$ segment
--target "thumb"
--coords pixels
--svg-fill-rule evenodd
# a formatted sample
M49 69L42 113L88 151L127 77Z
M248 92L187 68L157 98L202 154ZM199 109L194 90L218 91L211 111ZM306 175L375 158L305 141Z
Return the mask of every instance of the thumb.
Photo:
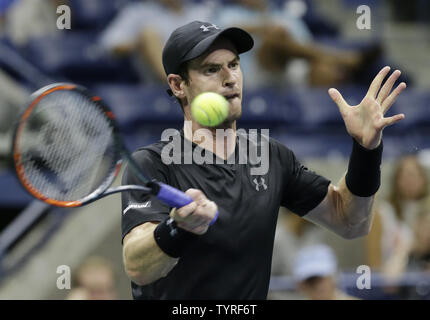
M203 201L203 202L207 200L207 199L205 195L201 190L197 189L189 189L184 193L191 197L194 201L194 202L199 203Z
M334 102L335 102L343 115L344 111L345 113L348 106L348 105L344 99L341 94L338 90L334 88L330 88L328 91L329 95Z

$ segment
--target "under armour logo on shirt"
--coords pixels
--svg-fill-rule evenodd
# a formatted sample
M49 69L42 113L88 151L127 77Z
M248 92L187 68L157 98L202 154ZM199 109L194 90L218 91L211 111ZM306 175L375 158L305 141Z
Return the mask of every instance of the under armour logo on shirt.
M263 187L264 191L265 190L268 188L263 177L260 177L260 182L259 182L256 177L253 181L255 183L256 187L256 191L260 191L260 187Z
M219 27L214 24L213 24L209 26L202 25L201 27L200 25L200 30L201 28L203 32L207 32L211 29L209 28L220 29Z

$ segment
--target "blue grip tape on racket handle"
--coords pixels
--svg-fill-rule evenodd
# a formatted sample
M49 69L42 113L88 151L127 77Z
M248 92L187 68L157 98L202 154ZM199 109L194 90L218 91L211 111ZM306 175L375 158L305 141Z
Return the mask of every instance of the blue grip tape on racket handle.
M156 197L172 207L180 208L192 202L194 200L183 192L175 188L163 183L159 183L160 189ZM215 216L212 220L209 225L212 225L217 219L219 214L218 209Z
M165 184L161 183L159 183L160 189L156 197L159 199L172 207L180 208L192 202L194 200L183 192L175 188Z
M210 226L215 223L216 219L217 220L219 215L219 211L217 209L215 216L211 221L209 224L209 226Z

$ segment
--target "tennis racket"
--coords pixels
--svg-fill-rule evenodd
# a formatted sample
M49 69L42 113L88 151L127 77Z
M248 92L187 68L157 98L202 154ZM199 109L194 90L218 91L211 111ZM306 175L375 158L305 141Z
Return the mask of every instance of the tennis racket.
M194 200L181 191L168 185L146 177L123 143L114 114L98 96L94 96L85 88L76 84L62 83L54 83L38 90L31 95L29 104L22 114L14 130L12 152L16 173L20 182L33 197L52 205L62 207L79 207L93 202L106 196L119 192L138 191L152 195L172 207L181 208ZM109 188L119 173L122 159L127 160L129 165L142 183L141 185L126 185ZM211 223L217 219L218 213Z

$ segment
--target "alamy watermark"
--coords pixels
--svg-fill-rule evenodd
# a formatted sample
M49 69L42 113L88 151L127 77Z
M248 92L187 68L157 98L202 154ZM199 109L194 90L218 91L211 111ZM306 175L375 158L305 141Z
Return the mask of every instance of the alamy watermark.
M69 266L65 265L61 265L57 267L56 273L61 275L57 278L56 285L59 290L61 290L67 289L67 290L71 289L71 271Z
M371 10L369 6L365 5L361 5L357 7L356 13L361 15L357 18L356 23L356 25L359 30L370 30L371 28Z
M174 129L168 129L164 130L161 136L161 140L168 142L162 149L161 158L163 163L167 165L174 164L196 164L200 165L205 164L245 164L249 163L251 167L250 171L251 175L265 175L269 169L269 129L249 129L248 132L244 129L240 129L236 130L238 148L236 149L236 143L231 139L236 139L233 129L216 129L215 140L215 149L224 152L226 143L227 154L230 155L227 160L214 156L203 147L205 146L212 148L214 145L214 137L213 132L204 128L202 128L190 133L193 141L200 141L202 147L193 149L191 140L183 139L178 130ZM191 128L191 121L185 121L184 129ZM239 154L236 158L236 150Z
M366 289L370 290L371 288L371 270L369 266L365 265L361 265L357 267L356 272L356 273L361 275L356 279L356 285L357 289L361 290Z
M56 24L57 28L57 29L62 30L66 29L70 30L71 28L71 10L69 6L67 5L61 5L57 7L56 13L61 15L57 18Z
M356 27L360 30L371 30L371 8L367 5L361 5L357 7L356 13L360 15L356 21ZM56 11L59 16L58 16L56 24L58 29L61 30L67 29L70 30L71 28L71 8L67 5L58 5Z

